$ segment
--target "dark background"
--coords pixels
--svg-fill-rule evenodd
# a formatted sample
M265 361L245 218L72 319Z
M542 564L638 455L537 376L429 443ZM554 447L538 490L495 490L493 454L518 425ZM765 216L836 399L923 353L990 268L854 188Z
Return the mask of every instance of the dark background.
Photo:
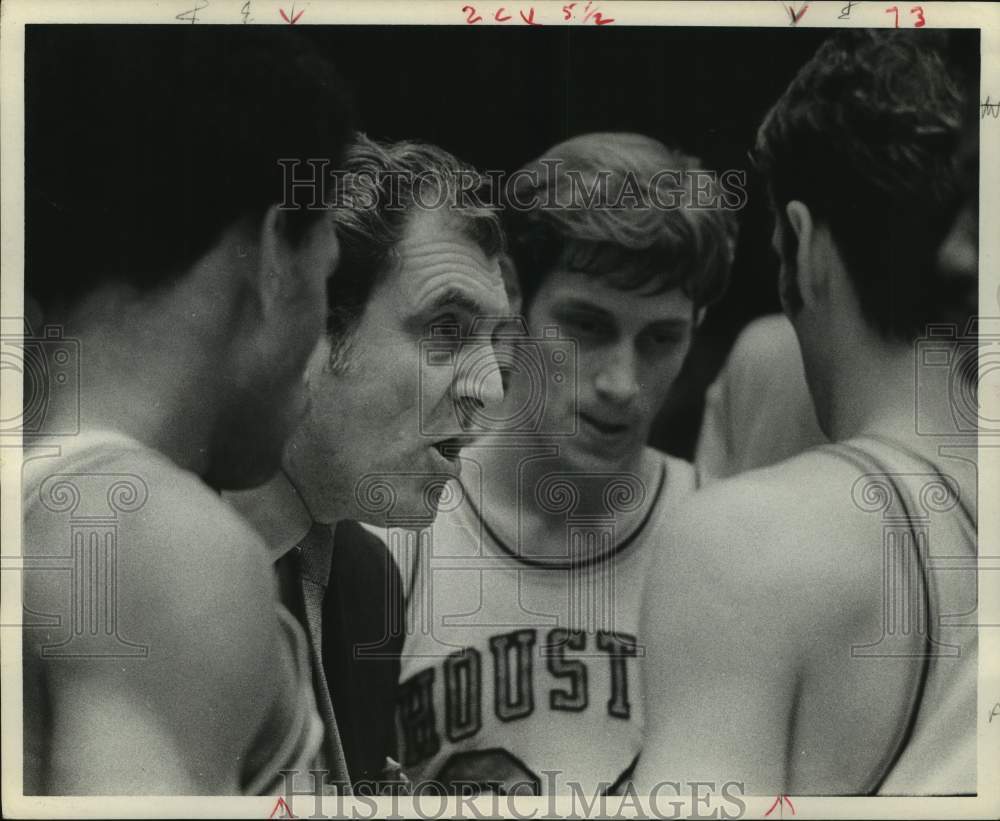
M739 330L755 316L778 311L776 259L770 249L771 220L762 187L752 172L747 153L765 113L831 30L784 26L775 28L444 26L305 26L296 27L296 35L313 39L338 68L352 90L361 126L373 138L422 140L439 145L481 169L512 172L554 144L575 135L596 131L628 131L644 133L698 157L707 170L747 170L749 202L739 214L740 235L728 294L710 310L696 337L691 354L653 430L652 444L690 459L699 430L705 389L718 372ZM38 47L39 29L75 29L71 26L29 26L26 31L27 164L31 168L33 75L53 60L57 72L74 70L54 42L51 48ZM965 76L973 100L978 100L979 30L972 29L948 34L948 57ZM192 30L187 27L101 26L101 47L115 53L119 43L144 28ZM207 37L240 26L200 26ZM941 36L941 32L922 30L918 36ZM249 132L237 138L252 141Z
M325 49L354 91L362 128L373 138L432 141L483 170L501 169L510 172L564 138L592 131L631 131L643 133L700 158L708 170L745 169L748 173L748 204L739 215L740 233L729 291L709 312L697 335L687 363L655 425L651 443L685 459L692 456L701 421L705 390L718 372L739 330L755 316L780 311L777 293L777 260L770 249L771 220L760 181L754 178L747 155L762 117L831 30L799 28L564 27L365 26L303 28ZM978 96L979 31L950 32L947 55Z
M321 45L353 88L362 127L372 138L427 140L482 168L512 171L564 138L592 131L631 131L643 133L700 158L709 170L747 169L749 203L740 215L740 235L730 288L723 300L709 310L684 370L653 429L653 445L690 459L700 424L705 389L717 373L738 331L753 317L778 310L776 260L770 252L770 222L765 197L750 172L747 154L760 121L803 63L807 61L830 30L779 28L762 29L607 27L525 28L438 26L364 27L303 29Z

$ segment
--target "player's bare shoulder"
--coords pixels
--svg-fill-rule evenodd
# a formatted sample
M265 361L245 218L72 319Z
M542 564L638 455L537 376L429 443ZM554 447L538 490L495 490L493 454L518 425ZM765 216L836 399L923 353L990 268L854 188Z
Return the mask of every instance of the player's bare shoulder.
M62 779L60 761L78 758L68 746L76 739L94 738L93 726L103 726L86 709L97 704L94 696L136 718L129 727L118 726L119 734L182 747L194 767L219 773L220 787L236 786L226 767L220 765L214 751L244 748L256 725L216 727L224 705L246 707L249 716L261 696L273 692L277 678L269 661L276 639L273 584L260 538L211 489L155 452L138 446L96 448L82 456L34 465L25 484L23 540L26 566L23 588L24 607L31 615L24 631L25 703L31 702L35 720L62 725L63 748L32 751L55 782L45 787L87 790L88 785ZM62 562L71 572L51 572L45 568ZM118 749L110 736L107 745L94 750Z
M878 579L882 561L880 523L857 506L854 494L861 472L820 446L776 465L755 470L712 484L688 496L675 510L675 532L679 533L674 561L661 563L661 572L669 574L685 567L692 572L709 572L720 589L729 587L750 607L774 594L788 600L788 591L810 590L809 596L844 602L870 595L868 579ZM813 606L805 598L802 606Z
M269 593L269 579L264 545L251 527L196 476L180 469L164 457L146 448L99 449L67 462L54 462L51 473L43 465L34 468L35 479L25 491L25 555L53 557L80 550L79 539L85 537L97 547L117 579L114 591L120 619L128 616L135 627L143 626L157 634L173 628L166 616L187 614L183 621L238 607L238 594ZM28 573L25 590L39 593L54 585L52 574Z

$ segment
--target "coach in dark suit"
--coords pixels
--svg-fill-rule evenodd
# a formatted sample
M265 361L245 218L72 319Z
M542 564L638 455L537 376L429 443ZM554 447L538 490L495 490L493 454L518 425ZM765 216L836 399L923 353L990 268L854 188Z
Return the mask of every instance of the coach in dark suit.
M263 487L231 496L233 503L259 528L273 551L284 599L302 622L310 638L317 702L327 726L326 767L333 782L385 780L386 757L394 758L394 711L403 630L403 607L399 572L384 543L356 522L417 530L432 524L442 490L461 470L460 448L466 441L464 415L470 407L487 411L501 402L504 390L492 340L495 327L510 312L500 265L505 246L497 215L472 195L467 184L474 171L435 146L413 143L378 144L359 134L348 154L332 208L342 255L328 288L328 331L314 352L306 372L310 407L285 454L282 474ZM427 342L450 357L425 360Z
M384 543L354 521L343 520L335 528L331 583L323 607L323 658L327 680L340 683L329 688L352 781L382 781L392 778L391 764L387 766L387 758L396 758L394 710L404 635L404 604L400 574Z

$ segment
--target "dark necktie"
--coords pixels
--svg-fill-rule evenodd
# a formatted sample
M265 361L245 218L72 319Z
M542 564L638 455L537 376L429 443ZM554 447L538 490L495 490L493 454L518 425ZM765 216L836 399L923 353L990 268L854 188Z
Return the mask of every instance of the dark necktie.
M349 792L350 781L324 667L322 650L323 636L323 603L330 576L334 543L333 534L330 526L314 522L307 535L293 552L298 553L302 596L302 614L309 641L317 705L324 723L326 734L324 747L330 782L344 785L344 791Z

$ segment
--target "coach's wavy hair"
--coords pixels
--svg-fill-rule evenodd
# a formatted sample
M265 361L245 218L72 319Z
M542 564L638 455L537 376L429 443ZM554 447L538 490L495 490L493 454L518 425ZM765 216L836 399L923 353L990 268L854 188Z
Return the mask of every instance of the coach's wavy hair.
M690 171L703 168L697 159L672 149L649 137L631 133L592 133L571 138L550 148L518 174L511 199L523 203L533 202L536 206L526 210L508 202L504 215L511 253L517 273L525 310L548 274L560 269L600 278L615 288L653 294L679 288L700 308L720 298L727 287L736 239L736 225L731 213L719 208L693 208L691 198L694 179ZM602 175L606 180L604 203L586 205L584 189L592 191ZM668 203L675 198L680 207L662 208L655 203ZM709 193L718 195L716 186Z
M958 148L962 134L963 98L940 53L948 44L927 32L846 30L833 34L800 71L760 125L752 159L765 178L776 214L785 229L787 259L794 258L794 239L784 207L792 199L807 204L815 221L826 223L844 259L866 321L885 338L909 341L922 334L941 308L941 279L934 264L939 246L952 223L963 194ZM801 295L792 287L784 294L793 311L801 305Z
M379 142L357 132L338 173L332 210L341 247L340 262L328 285L328 311L327 332L333 344L332 367L344 367L348 363L349 339L376 285L384 275L393 270L397 261L396 248L412 215L429 206L448 216L454 226L478 245L488 258L504 253L505 243L499 217L480 193L478 171L439 147L415 141Z

